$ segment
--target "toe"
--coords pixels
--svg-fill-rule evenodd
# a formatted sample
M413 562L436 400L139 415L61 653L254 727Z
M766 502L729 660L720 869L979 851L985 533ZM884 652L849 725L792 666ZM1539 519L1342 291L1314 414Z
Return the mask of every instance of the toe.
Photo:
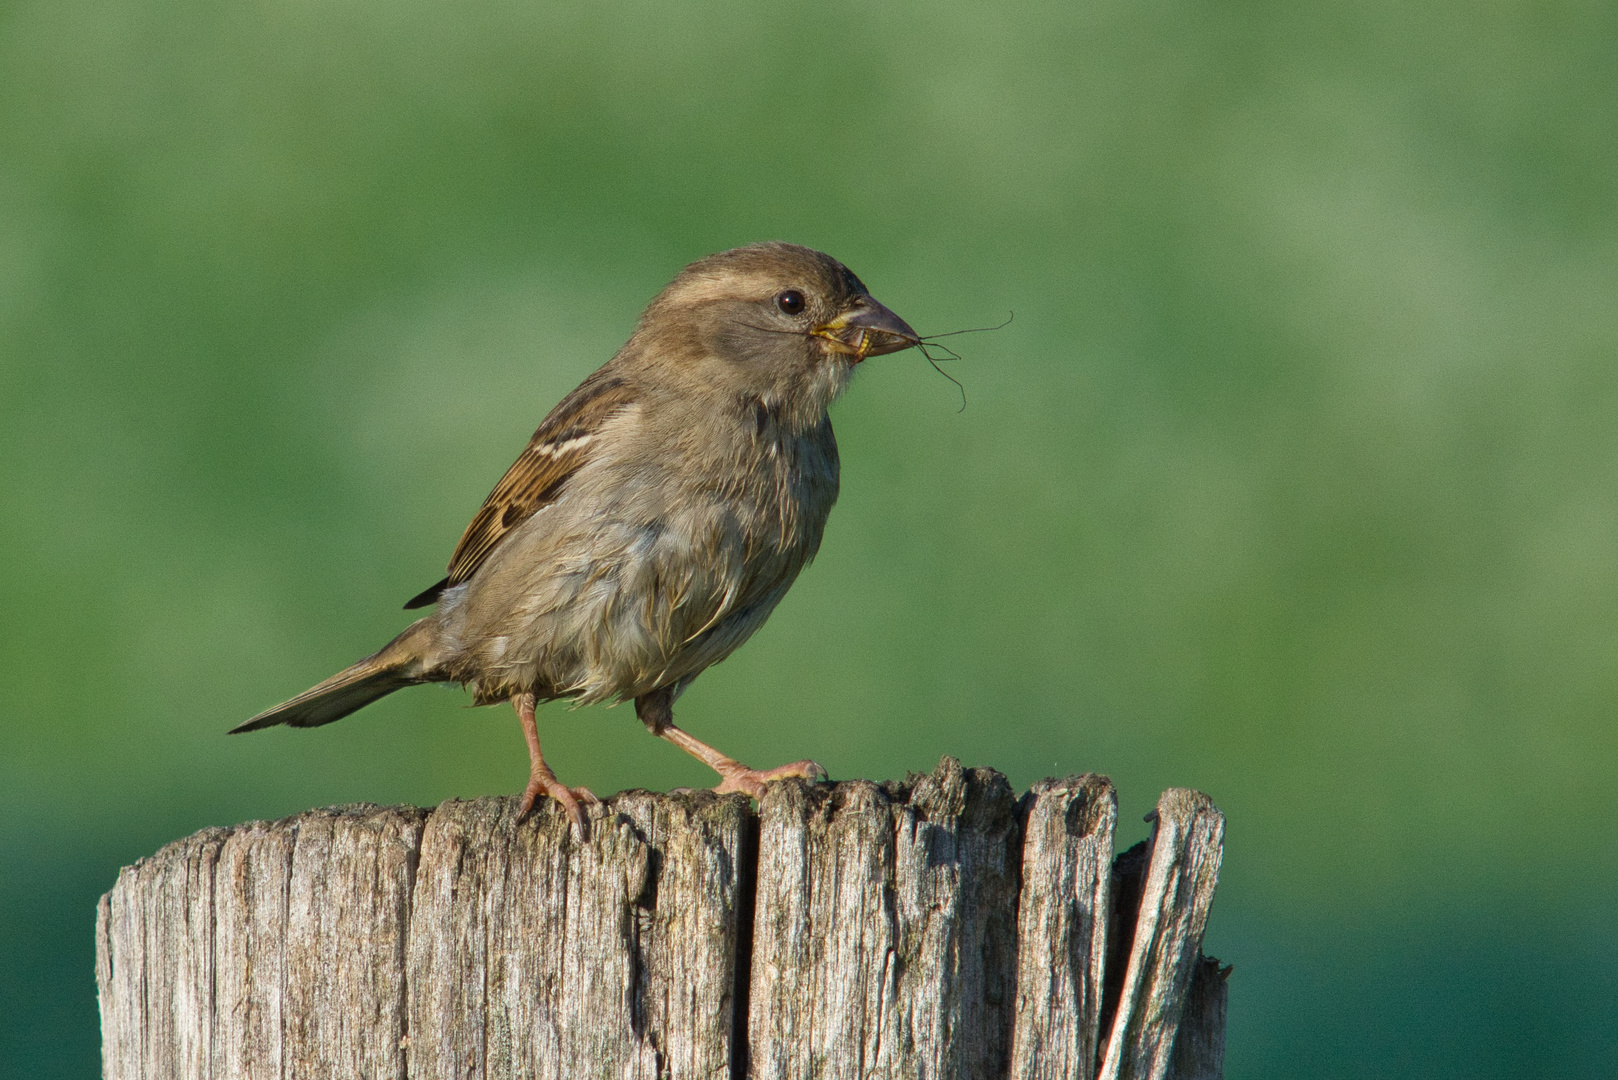
M588 819L573 791L565 786L557 784L548 793L554 801L558 803L570 817L579 842L589 842L589 824Z
M749 770L726 775L723 781L713 789L716 793L723 794L740 792L748 795L756 800L762 799L767 788L759 774Z
M789 778L805 779L812 782L827 779L826 770L813 761L803 760L764 771L740 768L722 773L725 780L713 790L720 793L741 792L749 795L756 799L762 799L768 783Z
M587 842L590 834L588 818L580 803L581 799L592 805L600 805L600 800L585 787L571 789L553 780L548 781L543 777L533 777L525 789L518 807L517 821L521 822L530 813L540 796L549 797L567 813L581 842Z
M766 781L788 778L801 778L812 782L826 779L828 775L824 768L812 760L803 760L775 768L759 774L760 778Z
M583 810L576 801L565 805L571 817L577 839L582 843L588 843L590 838L590 823Z

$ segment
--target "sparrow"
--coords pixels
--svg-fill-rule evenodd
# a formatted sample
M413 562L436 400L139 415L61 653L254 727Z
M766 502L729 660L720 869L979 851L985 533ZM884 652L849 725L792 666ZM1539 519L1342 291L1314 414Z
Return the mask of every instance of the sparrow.
M673 704L704 670L728 657L762 625L818 549L839 485L839 455L828 411L862 361L918 345L918 335L838 260L807 247L769 241L722 252L691 263L647 306L626 345L550 411L466 528L442 579L404 604L407 609L437 605L376 653L233 729L233 734L276 726L313 727L337 720L398 689L426 682L460 682L480 705L510 702L520 719L532 765L518 813L521 818L542 794L562 805L583 837L589 825L581 803L599 802L587 789L562 785L543 758L535 718L536 704L562 698L582 704L631 701L647 729L698 758L722 777L716 790L762 797L767 783L784 777L823 778L824 770L808 759L762 771L748 768L673 724Z

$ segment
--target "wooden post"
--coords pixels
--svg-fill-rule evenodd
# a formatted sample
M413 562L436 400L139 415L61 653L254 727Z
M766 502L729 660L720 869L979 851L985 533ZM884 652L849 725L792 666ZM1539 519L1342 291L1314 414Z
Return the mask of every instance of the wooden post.
M774 784L755 817L743 796L630 792L609 800L583 845L549 802L518 824L512 798L449 801L436 809L345 807L195 834L124 870L98 908L96 956L107 1080L258 1077L495 1080L507 1078L958 1078L962 1080L1218 1080L1222 1063L1226 972L1198 950L1219 867L1223 819L1204 795L1173 788L1160 799L1151 840L1113 860L1116 796L1104 776L1040 782L1019 801L1000 774L945 759L934 772L898 783Z

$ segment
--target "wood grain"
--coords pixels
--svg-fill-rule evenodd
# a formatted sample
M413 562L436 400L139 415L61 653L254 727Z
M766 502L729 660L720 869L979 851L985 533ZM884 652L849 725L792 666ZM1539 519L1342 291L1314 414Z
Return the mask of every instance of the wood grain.
M1019 900L1016 1011L1010 1070L1011 1080L1088 1080L1095 1075L1098 1025L1101 1005L1117 802L1112 785L1105 777L1089 775L1038 782L1026 796L1021 891Z
M462 1080L514 1077L706 1077L725 1074L730 1065L739 877L737 861L747 823L746 799L703 794L660 798L633 792L611 800L583 845L576 840L565 814L547 802L519 826L512 798L446 803L433 813L424 836L409 954L411 1076Z
M1200 955L1196 963L1167 1074L1169 1080L1222 1080L1229 967L1222 967L1217 959Z
M423 814L413 809L360 806L312 811L283 821L204 831L126 869L98 907L97 946L105 1077L403 1077L405 1062L399 1046L404 1003L403 953L410 892Z
M1160 797L1155 814L1149 861L1121 992L1099 1076L1100 1080L1160 1080L1165 1077L1197 961L1208 911L1213 898L1222 853L1223 817L1206 795L1186 789L1171 788Z
M833 788L784 783L771 789L760 809L760 846L749 1024L751 1076L759 1078L925 1077L992 1077L1005 1075L1014 997L1015 919L1020 843L1015 800L1003 777L989 770L966 770L947 757L933 773L899 784L847 783Z
M1198 952L1219 863L1223 820L1204 795L1171 789L1159 803L1152 840L1112 860L1117 798L1104 776L1041 781L1019 803L1002 775L945 758L933 772L893 783L773 784L756 817L740 795L623 793L594 810L590 841L579 843L565 816L547 801L518 823L513 799L452 800L433 810L350 806L194 834L125 869L97 910L97 966L106 1078L564 1078L890 1078L1080 1080L1102 1077L1217 1080L1222 1066L1226 972Z

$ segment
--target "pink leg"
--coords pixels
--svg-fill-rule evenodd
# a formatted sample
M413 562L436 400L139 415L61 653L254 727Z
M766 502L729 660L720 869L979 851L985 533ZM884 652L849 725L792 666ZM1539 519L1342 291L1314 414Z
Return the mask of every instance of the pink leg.
M542 756L537 733L535 714L536 701L534 694L519 694L509 700L519 716L531 758L531 773L519 807L518 821L527 815L540 795L546 795L561 805L571 817L580 840L587 841L589 837L589 823L579 802L580 798L594 806L601 801L585 787L570 788L560 783Z
M672 692L666 688L636 699L637 714L651 731L696 757L721 775L722 781L714 790L721 793L742 792L760 800L764 796L767 782L795 776L812 781L826 779L826 771L814 761L804 760L762 771L749 768L675 726L672 721Z

